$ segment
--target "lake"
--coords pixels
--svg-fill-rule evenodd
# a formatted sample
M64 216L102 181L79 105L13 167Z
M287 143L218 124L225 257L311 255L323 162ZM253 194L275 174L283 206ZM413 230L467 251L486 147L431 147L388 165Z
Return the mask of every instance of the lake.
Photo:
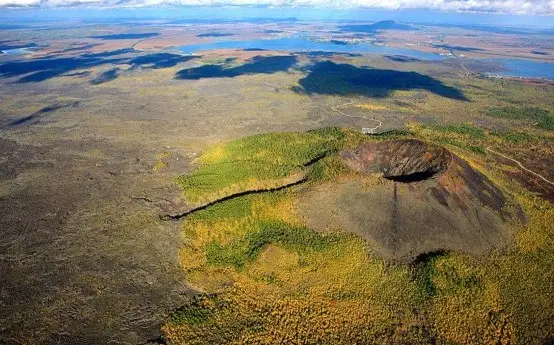
M320 51L324 52L376 54L387 55L397 55L429 61L436 61L448 58L447 56L426 52L419 51L414 49L374 45L370 43L346 44L339 44L331 42L324 42L311 40L305 37L290 36L286 37L273 39L263 39L236 41L230 40L223 40L209 43L193 44L181 46L178 49L185 54L192 54L199 51L219 49L258 49L303 52L309 52ZM486 59L500 63L503 67L501 72L496 71L492 73L496 75L532 78L543 78L554 79L554 63L540 62L531 60L515 59Z
M20 55L26 54L31 52L32 51L28 48L13 48L15 49L11 49L1 50L1 54L0 55Z
M275 39L262 39L238 41L226 40L207 43L186 45L179 47L180 51L187 54L191 54L197 51L219 49L255 49L276 50L302 52L318 51L327 52L350 53L371 53L389 55L401 55L413 58L428 60L439 60L446 57L437 54L418 51L406 48L400 48L376 45L369 43L347 44L340 44L329 42L324 42L316 41L301 37L296 37L292 36Z
M542 62L535 61L531 60L517 59L492 59L495 61L502 63L506 70L494 73L505 76L512 76L530 78L541 78L554 79L554 63Z

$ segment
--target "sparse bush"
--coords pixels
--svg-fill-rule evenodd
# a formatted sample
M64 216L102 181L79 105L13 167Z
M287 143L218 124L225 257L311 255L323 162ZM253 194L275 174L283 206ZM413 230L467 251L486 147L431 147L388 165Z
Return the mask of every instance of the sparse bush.
M447 132L464 135L468 136L474 139L482 139L485 137L485 133L484 129L474 126L470 124L461 124L459 125L440 125L432 126L434 130L440 131Z
M529 133L521 132L507 132L509 133L504 133L500 134L501 137L506 140L512 143L525 143L535 141L538 139L535 135Z

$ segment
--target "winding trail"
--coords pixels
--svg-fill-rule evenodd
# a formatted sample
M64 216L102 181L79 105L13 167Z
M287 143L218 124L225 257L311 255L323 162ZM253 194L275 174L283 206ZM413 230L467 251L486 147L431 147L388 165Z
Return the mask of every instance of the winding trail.
M370 118L363 116L350 115L345 113L339 109L352 105L355 102L351 99L350 101L341 105L333 107L331 109L336 112L343 116L353 118L360 118L362 119L374 121L378 123L377 126L369 128L363 127L362 128L362 132L366 134L375 134L375 130L376 130L381 127L382 127L383 122L374 118Z
M547 179L541 175L529 169L522 165L522 163L517 160L503 154L494 150L489 147L485 147L486 150L498 155L515 163L522 169L532 174L546 182L554 186L554 182L551 181Z

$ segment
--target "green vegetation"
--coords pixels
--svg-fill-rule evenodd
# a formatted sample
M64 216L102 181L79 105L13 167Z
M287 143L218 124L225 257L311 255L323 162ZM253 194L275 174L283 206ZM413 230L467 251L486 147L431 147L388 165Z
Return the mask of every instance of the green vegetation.
M489 109L486 114L493 117L509 119L510 120L520 120L530 122L530 124L545 130L554 130L554 116L548 111L540 108L532 107L518 107L508 106L510 107L493 108Z
M506 133L500 133L499 135L503 137L506 141L517 144L520 143L526 143L536 141L540 139L535 135L529 133L523 132L508 132Z
M392 334L408 342L423 338L413 333L406 334L397 327L398 323L414 324L414 327L423 327L412 310L423 301L408 269L400 266L389 266L378 260L369 260L363 241L354 236L341 234L320 234L303 226L294 215L294 192L272 192L250 196L251 213L240 218L215 220L203 210L185 223L185 232L190 241L181 251L181 263L188 273L187 281L194 287L206 293L175 313L164 327L164 334L171 342L184 344L271 343L292 341L313 344L335 342L339 338L348 343L364 341L383 342ZM394 305L398 313L389 311L387 305Z
M234 219L246 216L251 212L252 202L252 196L245 196L240 198L233 198L225 202L217 203L208 208L201 211L195 213L189 216L190 219L195 219L200 217L205 220L216 219Z
M215 241L208 244L206 248L206 258L208 263L218 265L232 265L237 269L241 269L245 263L251 262L255 260L263 249L270 244L276 244L288 250L300 251L311 250L321 250L337 242L338 238L332 235L324 236L316 234L315 232L304 227L292 226L284 222L272 220L274 221L264 221L257 224L258 229L251 229L245 237L234 241L230 245L226 247Z
M468 148L471 151L477 154L483 155L487 154L486 153L485 149L481 146L469 145Z
M453 293L474 288L478 289L480 282L476 275L475 270L468 265L467 258L459 256L454 253L445 253L439 252L426 256L418 269L417 278L427 296L432 297L446 293ZM458 265L460 262L464 263L463 266Z
M309 132L305 134L297 133L275 133L248 137L227 144L219 145L207 151L200 159L200 168L192 175L181 177L178 182L183 189L186 197L192 201L199 201L212 198L217 192L230 194L239 191L256 188L270 187L273 181L287 178L293 174L302 172L305 166L314 160L338 148L339 140L345 136L338 128L328 128L322 130Z
M214 308L210 308L217 302L217 296L195 296L190 303L182 307L175 311L169 316L172 323L182 324L185 323L194 326L205 324L213 317Z
M486 155L485 145L491 137L487 131L482 128L477 127L468 123L464 123L457 125L438 125L422 126L416 125L412 126L412 129L427 140L433 141L441 145L449 146L453 146L482 156Z
M199 198L225 190L230 185L253 179L263 185L265 178L274 179L286 176L320 155L326 156L310 166L307 172L309 184L285 190L247 195L216 204L190 216L185 222L186 243L180 253L181 264L187 273L187 283L202 293L170 317L163 329L164 335L172 344L246 344L301 343L305 344L402 343L432 344L539 343L553 334L548 327L554 317L554 308L547 307L554 297L550 282L554 280L554 236L551 225L554 220L554 207L504 181L499 170L487 174L504 189L514 192L530 220L516 234L513 247L505 253L493 253L483 258L474 258L458 253L430 253L411 266L385 262L373 256L371 246L354 235L342 233L318 233L308 228L296 213L296 203L304 188L316 188L324 181L328 183L351 174L333 152L341 147L353 147L362 141L377 139L333 128L305 133L268 134L243 139L208 150L200 159L201 165L193 177L179 179L189 194ZM495 133L466 124L442 126L411 125L409 135L429 141L455 146L468 159L482 160L486 145L511 145L515 143L533 144L532 138L515 133ZM240 167L245 160L249 163L236 174L229 171L234 167Z
M460 134L461 135L466 136L472 139L483 139L485 136L485 130L481 128L474 126L470 124L465 123L458 125L440 125L432 126L433 129L439 131L450 133Z
M314 164L308 174L309 180L315 181L328 180L345 173L349 170L344 166L344 164L338 157L333 155L320 160Z

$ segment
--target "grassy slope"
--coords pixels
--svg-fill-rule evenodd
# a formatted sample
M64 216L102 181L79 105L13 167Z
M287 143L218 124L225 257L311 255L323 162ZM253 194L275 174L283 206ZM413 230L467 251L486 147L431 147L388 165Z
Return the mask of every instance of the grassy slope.
M305 227L295 214L295 190L258 194L230 200L194 214L185 223L186 246L181 250L181 262L190 284L205 294L173 314L164 327L164 335L174 344L307 343L319 344L386 343L537 343L552 334L551 321L554 317L552 282L554 278L554 232L551 225L554 221L554 207L502 178L500 170L486 171L493 180L515 195L529 216L529 223L518 232L513 248L505 253L494 253L481 260L454 253L440 254L412 267L386 263L372 256L367 244L353 235L316 233ZM304 134L290 133L251 137L214 148L201 157L202 164L197 173L180 180L187 196L197 198L245 181L260 181L284 177L314 157L328 150L332 154L315 165L310 175L311 183L340 176L345 173L331 151L342 146L353 146L365 139L355 133L328 129ZM463 124L458 126L411 126L412 133L399 133L383 137L414 136L447 145L475 165L481 167L487 153L479 149L490 145L515 145L506 133L494 133ZM516 145L536 145L537 139L552 148L550 137L530 136Z
M248 189L268 187L278 184L279 181L302 171L306 164L329 151L334 149L335 140L342 137L343 133L336 129L326 129L303 134L297 133L275 133L253 136L216 146L203 154L199 159L200 167L194 174L181 177L178 181L188 199L194 202L210 200L219 197Z

